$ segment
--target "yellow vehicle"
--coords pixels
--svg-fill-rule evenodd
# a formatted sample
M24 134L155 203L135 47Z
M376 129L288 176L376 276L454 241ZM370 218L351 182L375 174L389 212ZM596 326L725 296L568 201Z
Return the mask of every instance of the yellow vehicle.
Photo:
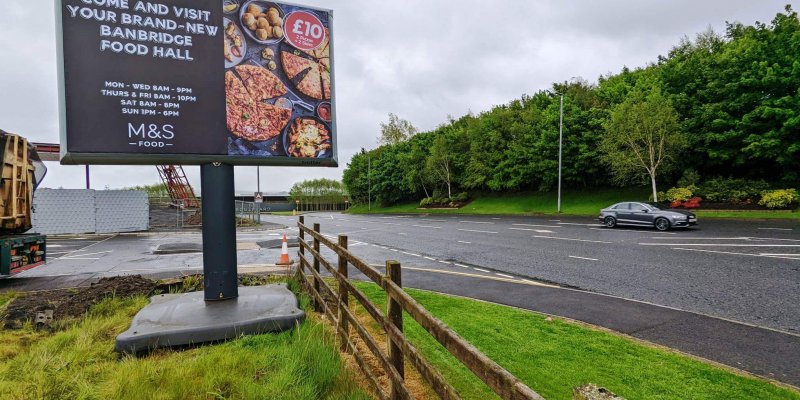
M2 149L2 169L0 177L0 276L12 275L45 263L46 236L37 234L23 234L32 228L33 194L46 173L46 168L33 147L26 139L18 135L0 130L0 149Z

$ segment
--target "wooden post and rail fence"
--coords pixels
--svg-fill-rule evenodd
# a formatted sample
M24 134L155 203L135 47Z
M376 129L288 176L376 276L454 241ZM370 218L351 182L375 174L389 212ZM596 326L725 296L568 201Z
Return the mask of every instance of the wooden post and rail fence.
M446 349L469 369L503 400L544 399L506 370L492 360L433 315L402 289L402 276L400 262L387 260L385 275L348 251L348 236L339 235L337 243L320 234L320 224L314 223L313 229L306 226L302 215L299 219L299 266L297 272L303 286L310 294L316 311L322 313L332 322L336 329L341 351L352 354L378 398L385 400L414 399L405 383L405 360L411 363L440 399L461 399L456 391L403 334L403 310L407 313ZM348 264L353 266L386 292L388 301L386 315L348 280ZM351 295L381 327L387 335L387 352L383 351L367 329L359 322L349 307ZM383 388L351 337L350 333L351 327L377 360L391 383L388 391ZM320 273L320 266L324 267L338 283L338 293L325 281ZM325 259L320 252L322 244L339 256L336 264ZM312 239L312 244L308 245L306 234ZM326 302L325 293L333 300Z

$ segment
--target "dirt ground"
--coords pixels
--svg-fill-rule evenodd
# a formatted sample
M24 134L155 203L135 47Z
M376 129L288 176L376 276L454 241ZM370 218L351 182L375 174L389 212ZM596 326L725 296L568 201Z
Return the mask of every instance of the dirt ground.
M76 289L66 289L28 293L16 298L7 306L3 317L3 328L8 329L20 329L26 321L33 320L38 312L53 310L53 321L69 318L83 316L91 306L110 296L122 296L148 295L152 293L157 283L152 280L136 275L104 278L88 287Z

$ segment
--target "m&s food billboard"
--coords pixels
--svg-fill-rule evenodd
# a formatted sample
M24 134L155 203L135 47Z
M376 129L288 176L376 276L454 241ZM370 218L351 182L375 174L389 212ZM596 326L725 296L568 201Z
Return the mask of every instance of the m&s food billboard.
M194 164L221 162L239 165L278 165L337 166L332 19L332 11L284 3L256 0L57 0L56 4L59 36L62 164L146 164L169 163Z

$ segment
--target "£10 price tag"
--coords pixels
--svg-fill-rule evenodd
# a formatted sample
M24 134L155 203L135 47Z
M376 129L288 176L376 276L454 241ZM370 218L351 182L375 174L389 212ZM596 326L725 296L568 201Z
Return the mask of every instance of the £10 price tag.
M322 23L318 17L310 12L302 11L294 11L285 18L284 30L287 41L295 47L301 50L312 50L320 46L325 40L326 31Z

